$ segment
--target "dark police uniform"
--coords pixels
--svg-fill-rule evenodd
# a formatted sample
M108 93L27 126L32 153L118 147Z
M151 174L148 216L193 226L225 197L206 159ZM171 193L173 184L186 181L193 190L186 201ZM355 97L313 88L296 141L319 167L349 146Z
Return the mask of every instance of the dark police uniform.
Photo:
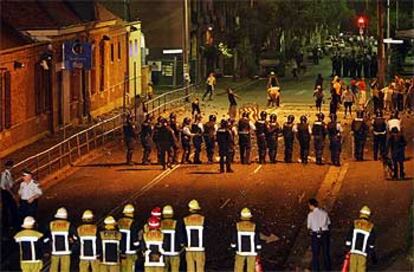
M330 143L331 161L333 165L340 166L340 158L342 143L342 129L340 125L340 124L335 121L332 121L328 123L327 127Z
M157 162L160 163L162 163L161 162L160 158L161 154L159 143L159 131L161 127L163 127L162 123L159 120L155 125L153 129L153 141L155 144L157 151Z
M102 252L101 263L101 267L100 271L105 272L115 272L119 271L120 265L120 244L122 237L121 233L115 229L106 229L100 232L100 236Z
M202 135L203 131L202 123L196 122L198 123L193 123L191 126L191 133L193 133L194 134L193 139L192 139L195 151L194 154L194 163L196 164L200 164L202 163L200 158L201 150L203 139Z
M398 174L401 179L404 179L405 175L404 171L405 149L407 143L403 135L399 132L395 133L391 132L391 134L388 140L387 146L388 148L391 153L391 157L393 164L393 178L398 178Z
M208 121L208 122L204 124L204 141L205 143L208 160L208 162L212 163L213 161L214 156L215 140L215 135L216 129L215 122L211 121Z
M230 152L231 152L230 148L232 140L232 135L230 131L226 128L221 128L217 130L217 137L216 135L219 150L220 162L220 172L225 172L224 165L226 165L226 171L228 172L232 172L231 167L231 156Z
M97 225L90 223L85 223L77 228L77 236L79 240L80 245L79 266L79 272L88 272L90 267L93 272L99 272L99 267L98 256L100 253L100 244L98 240L97 233Z
M20 254L20 267L23 272L40 272L43 266L42 258L43 256L43 238L42 240L43 234L35 230L29 229L24 229L16 234L14 237L15 241L19 244Z
M143 156L142 163L145 164L149 164L150 162L150 156L152 144L152 137L153 129L151 124L149 121L145 121L141 126L141 131L140 136L141 142L143 149Z
M266 127L267 125L265 120L259 120L255 122L256 132L256 138L258 147L259 159L259 164L264 164L265 162L266 153L267 149L266 142Z
M278 144L278 138L281 131L279 124L276 122L270 122L267 127L266 134L266 139L268 150L269 159L271 163L276 163L277 152Z
M308 123L300 123L296 125L297 134L297 138L299 142L300 146L300 154L301 162L306 164L307 162L308 164L308 159L310 146L311 134L310 128Z
M381 158L384 158L386 154L385 155L386 149L387 128L387 126L385 120L383 117L374 117L376 118L372 121L373 133L373 145L374 143L373 149L374 155L373 153L374 160L378 160L378 151L380 152Z
M123 128L124 132L125 141L127 149L126 160L128 164L131 164L132 162L133 151L134 151L136 143L136 139L137 135L135 126L131 123L133 122L128 121L124 126Z
M240 154L240 159L242 164L250 164L251 139L251 128L249 119L244 117L239 120L238 125L239 142Z
M173 151L172 156L172 161L173 163L177 163L179 161L177 160L179 151L178 143L180 140L180 131L179 127L175 121L176 120L170 120L169 126L172 130L174 134L175 144L171 147L173 148L172 151Z
M366 141L368 130L369 129L365 122L363 118L356 118L352 121L351 128L352 129L354 136L354 155L356 160L358 161L362 161L363 159L364 146Z
M292 161L293 145L294 141L294 137L293 126L294 126L293 122L291 123L286 122L283 126L283 135L285 148L284 153L284 161L288 163L291 163Z
M138 235L139 229L134 219L130 217L126 216L118 220L118 228L121 235L120 247L121 267L121 271L126 271L131 272L135 271L135 263L137 259L137 251L139 244Z
M312 133L314 140L314 145L316 161L316 164L322 164L323 153L324 145L326 134L326 127L324 122L322 121L317 121L313 124L312 129Z
M181 137L181 142L182 148L183 150L181 163L189 163L191 162L189 158L190 157L191 149L191 139L192 135L189 123L188 125L183 126Z
M159 157L160 163L163 167L165 169L169 161L174 162L174 161L173 155L177 153L171 154L174 152L176 145L176 139L174 135L174 131L170 128L165 125L163 125L158 129L157 144L159 147Z

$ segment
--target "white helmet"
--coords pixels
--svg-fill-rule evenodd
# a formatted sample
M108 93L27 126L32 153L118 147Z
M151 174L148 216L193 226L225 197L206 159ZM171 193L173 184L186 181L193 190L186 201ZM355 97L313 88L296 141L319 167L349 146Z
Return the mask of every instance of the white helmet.
M35 223L36 222L34 218L30 216L26 216L28 217L25 217L22 225L20 226L25 229L29 229L33 228L33 227Z
M62 207L58 209L55 215L55 218L60 219L67 219L68 216L66 208Z

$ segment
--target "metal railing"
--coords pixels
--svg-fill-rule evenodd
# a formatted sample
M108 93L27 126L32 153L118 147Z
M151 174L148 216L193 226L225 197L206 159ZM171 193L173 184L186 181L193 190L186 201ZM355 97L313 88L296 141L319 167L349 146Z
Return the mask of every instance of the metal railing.
M39 180L67 166L72 165L79 159L91 151L103 146L107 143L122 135L122 130L125 112L121 112L116 115L101 121L84 130L73 135L53 146L35 155L29 157L14 165L12 172L17 178L26 167L31 170L35 178ZM187 95L184 88L177 89L167 92L151 100L145 102L148 112L156 116L161 114L168 110L173 109L185 103L192 94L195 86L191 85Z

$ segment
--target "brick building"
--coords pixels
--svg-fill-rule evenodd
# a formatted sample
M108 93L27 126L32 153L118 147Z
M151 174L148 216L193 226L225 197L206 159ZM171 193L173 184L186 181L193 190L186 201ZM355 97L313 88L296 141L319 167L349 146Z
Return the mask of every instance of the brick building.
M125 97L133 98L127 95L129 85L124 82L128 74L129 44L130 26L96 2L68 1L6 1L1 1L2 41L0 55L1 82L0 119L0 158L23 146L35 141L46 134L55 132L65 125L75 125L112 110L123 105ZM63 43L74 40L91 44L92 65L90 70L84 69L67 69L63 57ZM138 60L136 65L139 70L141 65Z

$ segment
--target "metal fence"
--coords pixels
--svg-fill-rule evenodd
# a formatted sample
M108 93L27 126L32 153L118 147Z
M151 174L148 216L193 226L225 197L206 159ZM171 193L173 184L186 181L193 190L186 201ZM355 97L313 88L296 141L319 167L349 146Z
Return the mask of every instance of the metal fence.
M91 151L103 146L107 143L122 135L122 130L125 112L121 112L90 127L75 134L53 146L35 155L29 157L14 165L12 172L16 177L26 168L31 170L35 178L39 180L67 166L72 165L79 159ZM148 112L156 116L181 105L189 99L194 89L194 85L190 85L187 94L185 88L176 89L165 93L145 103Z

